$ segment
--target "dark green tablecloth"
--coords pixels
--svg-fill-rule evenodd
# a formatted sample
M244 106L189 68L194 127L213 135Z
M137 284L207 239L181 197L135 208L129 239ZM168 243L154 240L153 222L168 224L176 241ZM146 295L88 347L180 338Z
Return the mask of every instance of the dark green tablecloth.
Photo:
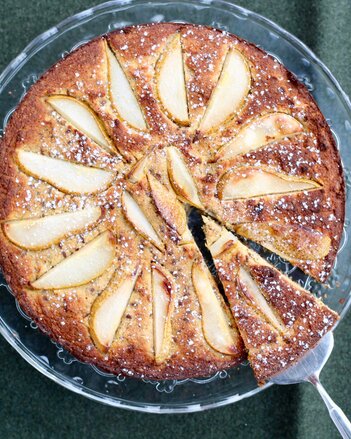
M186 415L149 415L114 409L89 401L62 388L40 374L25 362L1 337L0 340L0 439L99 438L154 438L159 439L168 438L261 438L338 438L337 434L324 406L314 389L308 384L285 387L273 387L253 398L245 400L233 405L201 413ZM262 14L283 26L307 44L325 63L332 71L347 93L351 93L350 57L351 53L351 0L271 0L267 1L253 0L241 0L236 3ZM86 0L30 0L0 0L0 71L4 68L34 37L68 16L99 3ZM351 354L349 349L351 345L348 332L351 328L351 312L336 330L336 344L333 354L322 375L323 382L334 398L344 409L351 419Z

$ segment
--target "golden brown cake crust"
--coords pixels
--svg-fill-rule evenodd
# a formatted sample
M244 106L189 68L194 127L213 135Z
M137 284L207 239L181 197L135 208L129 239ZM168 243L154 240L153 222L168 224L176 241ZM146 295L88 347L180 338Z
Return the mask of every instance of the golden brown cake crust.
M160 216L152 199L146 174L136 184L127 179L136 162L146 155L151 156L146 170L172 191L168 180L165 147L172 145L178 148L196 183L205 211L217 218L233 230L240 224L258 222L300 226L328 235L332 241L328 252L323 258L312 261L294 261L296 265L320 280L326 279L333 265L340 240L344 218L344 184L341 165L335 142L327 123L306 88L289 72L261 49L233 35L207 27L188 24L163 23L128 27L97 38L75 50L48 70L28 92L10 119L0 148L0 220L4 221L46 216L94 205L102 206L103 213L96 227L68 237L47 249L38 251L26 250L15 245L6 236L2 227L0 234L0 262L5 278L25 312L38 323L39 328L77 357L110 372L158 379L203 376L237 365L246 355L241 340L237 341L237 352L231 356L221 354L210 346L203 335L201 309L191 278L191 267L195 261L202 261L202 255L194 243L179 246L179 238ZM221 202L217 192L218 182L225 172L236 166L259 163L269 166L276 172L311 178L321 183L324 189L308 192L277 197ZM103 275L87 284L75 288L39 291L32 288L30 283L107 229L114 233L118 244L117 253L112 265ZM108 170L114 174L113 186L88 197L67 194L41 180L28 175L19 165L17 154L18 150L25 150L87 166ZM127 260L140 261L141 273L113 343L106 355L95 347L89 331L89 315L93 302L108 284L114 270L128 271ZM252 77L251 91L241 111L215 132L204 133L198 127L221 73L225 57L230 46L240 51L248 60ZM254 152L242 155L218 165L216 158L219 147L235 136L240 127L257 116L272 111L281 111L292 115L304 126L307 133L272 143ZM189 127L179 126L166 115L159 101L154 78L158 60L176 32L181 34L189 112ZM170 270L181 290L174 296L175 308L169 358L161 364L155 364L152 334L152 296L150 292L150 266L156 262ZM113 52L123 69L143 109L148 133L133 129L117 116L111 102L108 77L107 47ZM58 115L45 99L54 95L68 95L88 105L101 121L116 150L111 154ZM163 253L141 236L125 218L121 206L121 194L126 188L143 208L157 233L165 238L166 247Z

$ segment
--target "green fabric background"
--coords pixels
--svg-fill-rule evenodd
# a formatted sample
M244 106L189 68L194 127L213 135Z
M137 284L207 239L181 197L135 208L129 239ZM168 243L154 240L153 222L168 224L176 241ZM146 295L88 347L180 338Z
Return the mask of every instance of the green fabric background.
M102 438L158 438L214 438L218 439L231 438L313 438L335 438L339 437L319 396L309 384L283 387L273 387L254 397L229 406L201 413L186 415L149 415L109 408L85 399L62 388L40 374L25 362L4 340L0 337L0 439ZM351 0L237 0L238 4L268 17L294 34L308 45L332 71L347 93L351 93L350 59L351 49ZM37 35L67 17L100 2L85 0L0 0L0 71ZM351 419L351 384L350 369L351 359L349 333L351 326L351 312L336 330L336 344L333 354L322 375L322 381L335 400Z

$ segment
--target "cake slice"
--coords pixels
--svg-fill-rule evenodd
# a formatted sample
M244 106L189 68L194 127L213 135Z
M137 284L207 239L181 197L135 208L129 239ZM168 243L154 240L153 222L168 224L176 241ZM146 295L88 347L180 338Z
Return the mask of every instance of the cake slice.
M271 378L299 360L305 353L316 345L324 334L331 330L338 319L338 315L310 293L281 273L258 255L245 246L230 232L212 220L205 219L204 230L208 247L211 253L232 312L248 353L248 357L258 383L262 384Z

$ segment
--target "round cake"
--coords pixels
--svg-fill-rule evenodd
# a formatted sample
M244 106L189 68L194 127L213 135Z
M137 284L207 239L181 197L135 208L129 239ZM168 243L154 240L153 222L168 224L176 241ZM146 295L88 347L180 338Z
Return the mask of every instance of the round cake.
M273 267L247 246L248 239L269 250L320 282L325 282L333 267L343 228L345 195L341 162L330 128L307 89L274 58L252 44L224 31L190 24L164 23L133 26L115 31L83 45L55 64L32 86L11 117L1 142L1 208L0 260L4 276L23 310L37 323L39 328L80 360L116 374L157 379L176 379L203 376L236 366L248 357L260 384L294 362L335 325L338 316L314 296Z

